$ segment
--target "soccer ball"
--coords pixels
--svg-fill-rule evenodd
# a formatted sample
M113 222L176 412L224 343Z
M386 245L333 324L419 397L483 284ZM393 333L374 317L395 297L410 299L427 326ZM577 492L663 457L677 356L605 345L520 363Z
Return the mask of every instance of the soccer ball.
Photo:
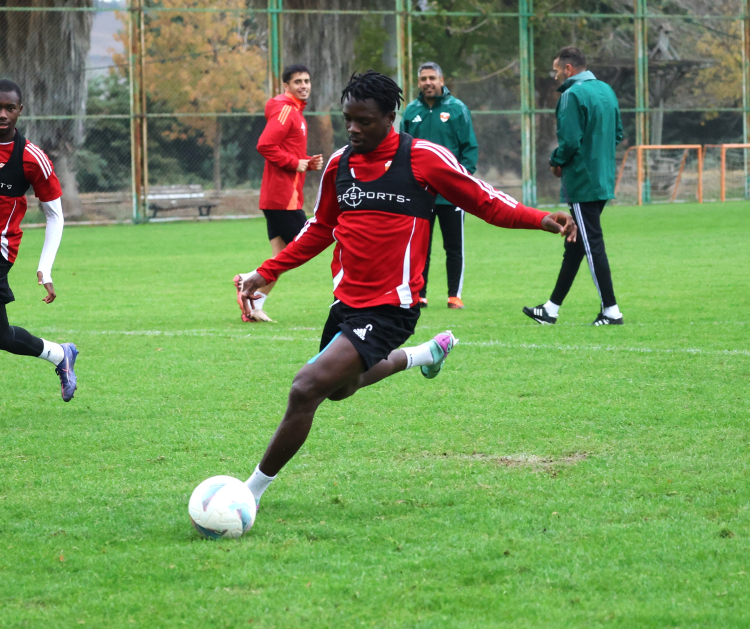
M256 516L256 505L254 495L243 482L230 476L214 476L200 483L193 492L189 501L188 509L192 524L202 537L209 539L228 538L239 538L252 527Z

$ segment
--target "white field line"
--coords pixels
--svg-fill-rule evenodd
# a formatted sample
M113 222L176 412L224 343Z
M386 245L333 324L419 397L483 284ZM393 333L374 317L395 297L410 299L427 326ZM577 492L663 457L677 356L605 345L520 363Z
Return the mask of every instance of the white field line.
M468 341L460 342L460 346L489 347L496 347L505 349L528 350L595 352L599 351L653 354L677 354L727 356L750 356L750 349L734 349L716 350L696 348L657 348L603 345L538 344L534 343L508 343L496 340L488 341ZM102 330L98 331L86 330L61 330L45 327L44 332L73 337L80 335L144 336L149 337L209 337L239 339L252 339L260 341L319 342L319 337L309 338L287 336L270 336L250 334L238 334L207 330L175 330L171 331L151 330ZM316 330L313 328L292 328L298 330Z
M715 355L737 355L750 356L750 350L739 349L727 350L709 350L698 348L654 348L619 346L585 345L545 344L513 344L492 340L483 342L474 342L470 341L458 344L472 346L489 347L494 346L509 349L546 350L563 351L582 351L587 352L594 351L617 352L646 353L653 353Z

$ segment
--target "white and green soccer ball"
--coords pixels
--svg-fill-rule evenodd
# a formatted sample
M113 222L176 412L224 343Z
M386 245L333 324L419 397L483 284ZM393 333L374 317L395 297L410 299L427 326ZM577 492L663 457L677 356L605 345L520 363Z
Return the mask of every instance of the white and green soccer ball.
M209 539L228 538L239 538L252 527L256 516L256 504L253 494L243 482L230 476L214 476L200 483L193 492L189 501L188 509L192 524L202 537Z

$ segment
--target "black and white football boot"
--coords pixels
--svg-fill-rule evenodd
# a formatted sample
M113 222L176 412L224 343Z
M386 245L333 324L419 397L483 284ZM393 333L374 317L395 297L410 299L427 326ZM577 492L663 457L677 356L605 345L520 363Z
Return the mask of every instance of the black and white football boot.
M610 325L623 325L624 321L622 316L616 319L605 316L601 311L591 325L597 326Z
M537 322L542 325L552 325L556 323L557 317L550 316L544 307L544 303L540 305L532 308L526 307L523 308L523 313Z

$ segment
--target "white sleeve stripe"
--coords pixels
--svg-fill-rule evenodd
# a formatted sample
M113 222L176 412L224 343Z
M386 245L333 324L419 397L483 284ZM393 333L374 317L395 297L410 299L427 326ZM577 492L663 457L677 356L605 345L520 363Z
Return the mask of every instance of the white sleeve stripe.
M513 208L517 206L518 202L507 194L495 189L488 184L470 175L466 169L458 164L452 164L450 160L446 158L444 154L436 145L425 143L417 143L416 147L431 151L440 157L443 161L456 170L465 175L475 183L492 198L500 199Z
M38 147L32 143L28 143L26 148L30 147L35 150L37 154L41 156L44 161L47 165L51 174L53 167L49 159L44 152Z
M37 154L38 149L32 145L27 145L26 148L34 157L42 170L46 180L48 179L51 172L47 164L42 156L38 152Z
M472 176L462 165L458 163L453 154L446 148L436 144L427 142L417 142L417 148L424 148L430 150L434 149L444 156L453 166L457 170L468 176L492 196L504 199L506 203L515 208L518 203L514 198L501 191L495 189L487 183Z
M49 176L50 172L47 164L42 156L37 152L36 148L31 145L27 145L26 149L35 159L42 170L46 180Z

